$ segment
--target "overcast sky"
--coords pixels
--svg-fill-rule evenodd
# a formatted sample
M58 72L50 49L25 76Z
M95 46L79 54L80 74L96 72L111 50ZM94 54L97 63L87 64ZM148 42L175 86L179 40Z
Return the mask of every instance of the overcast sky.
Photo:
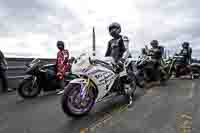
M110 38L107 28L111 22L119 22L122 27L122 34L127 35L130 39L130 48L138 50L145 45L148 45L151 40L155 39L159 40L160 44L170 48L178 49L183 41L190 41L193 48L193 56L200 56L198 52L200 49L200 39L199 35L200 31L200 8L199 10L200 1L196 0L117 0L0 0L0 49L4 52L6 56L23 56L27 57L31 56L38 57L55 57L57 52L56 45L56 40L64 40L65 42L66 48L70 48L70 52L75 56L80 54L80 52L91 50L92 42L92 27L95 25L97 50L98 55L103 55L107 47L107 43Z

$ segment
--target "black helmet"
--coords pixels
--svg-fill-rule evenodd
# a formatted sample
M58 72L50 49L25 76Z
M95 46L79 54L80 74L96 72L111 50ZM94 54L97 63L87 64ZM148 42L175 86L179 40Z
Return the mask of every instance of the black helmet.
M189 46L189 42L183 42L182 47L184 48L188 48Z
M62 49L63 48L64 50L64 42L62 41L57 41L57 46L60 50L60 47Z
M121 27L119 23L115 22L114 22L110 24L108 28L110 35L114 37L115 36L120 34L121 32ZM113 30L114 29L116 30Z
M152 47L157 47L158 45L158 41L156 40L152 40L150 43Z

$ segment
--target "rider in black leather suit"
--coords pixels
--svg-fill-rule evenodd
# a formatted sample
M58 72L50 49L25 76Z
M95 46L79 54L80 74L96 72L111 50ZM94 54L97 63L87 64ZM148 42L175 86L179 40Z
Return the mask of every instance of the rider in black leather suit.
M119 70L121 70L120 67L124 66L123 65L123 63L129 56L130 58L130 54L128 48L125 47L124 42L125 41L127 40L127 37L122 37L124 36L120 35L121 31L121 27L119 23L113 22L115 23L110 24L108 28L110 34L113 38L108 42L108 47L105 55L106 57L108 56L112 56L116 63L119 68ZM133 73L129 72L131 73L128 73L128 77L130 81L134 81L133 80L132 78L134 78L133 75L134 77ZM133 100L133 98L131 94L129 97L129 105L131 105ZM130 87L133 87L134 84L131 82L130 85Z
M187 42L184 42L182 45L182 49L180 53L178 53L184 57L184 64L187 65L191 63L191 62L192 48L188 45L191 45Z
M179 77L181 75L181 71L183 71L180 69L185 68L185 72L192 74L191 73L191 69L189 64L191 64L191 59L192 51L192 47L191 49L188 42L184 42L182 45L182 49L179 54L176 55L180 55L183 56L183 60L179 63L177 65L177 70L176 77Z
M160 48L159 43L157 40L152 40L150 43L150 45L153 47L149 50L148 51L148 55L152 57L150 58L152 58L150 62L153 63L154 69L155 70L157 71L157 69L158 71L161 65L162 53L162 52ZM160 79L160 74L156 73L158 74L154 76L153 77L155 81L159 81ZM148 72L151 73L153 72ZM151 80L153 79L148 79Z
M105 56L112 56L114 59L116 61L121 59L123 55L126 50L123 40L122 36L120 35L121 29L121 28L120 24L116 23L111 23L113 24L109 25L109 32L110 34L113 38L108 42L108 46Z

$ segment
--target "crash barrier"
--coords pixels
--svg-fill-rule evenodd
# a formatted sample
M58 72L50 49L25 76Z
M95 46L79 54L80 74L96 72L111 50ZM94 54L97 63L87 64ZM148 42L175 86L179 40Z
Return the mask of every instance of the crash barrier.
M9 88L14 88L14 89L18 87L19 82L25 77L25 72L26 68L27 68L25 64L30 62L35 58L6 58L6 59L8 63L8 70L6 71L8 78L8 82ZM40 59L42 62L48 64L48 63L53 64L55 63L56 59L49 59L45 58L47 59ZM194 60L193 58L192 62L194 63L198 63L199 65L200 61L198 60ZM1 87L0 85L0 89L1 91Z
M16 89L18 87L19 83L25 76L26 64L27 63L31 62L34 58L6 58L6 59L8 63L8 70L6 72L8 79L8 87L11 88ZM54 59L39 59L45 64L49 64L47 63L54 64L56 60Z

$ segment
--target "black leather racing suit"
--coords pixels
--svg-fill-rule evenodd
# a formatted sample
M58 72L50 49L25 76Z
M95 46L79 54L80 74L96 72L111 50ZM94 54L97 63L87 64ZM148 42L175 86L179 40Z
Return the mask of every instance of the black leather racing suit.
M116 63L117 65L120 60L124 60L130 57L130 54L128 48L125 47L124 42L122 36L117 37L119 38L115 38L111 39L108 43L108 47L105 55L107 57L109 56L113 57ZM132 70L128 71L128 79L130 82L130 86L132 86L132 85L131 81L135 81L133 80L134 76L133 72L130 71ZM121 65L120 63L120 67L123 67L122 63Z
M189 46L189 48L183 48L180 53L180 56L181 54L184 58L184 64L187 65L191 63L191 58L192 50Z
M158 80L160 79L160 75L158 71L159 71L161 65L162 53L161 49L158 47L153 47L155 48L151 48L148 53L149 57L150 55L152 59L148 62L153 64L153 69L151 70L148 70L147 72L148 74L146 75L151 75L150 79L148 80ZM156 72L152 72L152 70L155 71Z
M108 43L108 47L105 55L106 57L108 56L112 56L114 59L116 61L122 58L124 53L126 50L125 45L124 47L124 43L122 37L122 36L117 37L119 38L114 38L109 41Z

